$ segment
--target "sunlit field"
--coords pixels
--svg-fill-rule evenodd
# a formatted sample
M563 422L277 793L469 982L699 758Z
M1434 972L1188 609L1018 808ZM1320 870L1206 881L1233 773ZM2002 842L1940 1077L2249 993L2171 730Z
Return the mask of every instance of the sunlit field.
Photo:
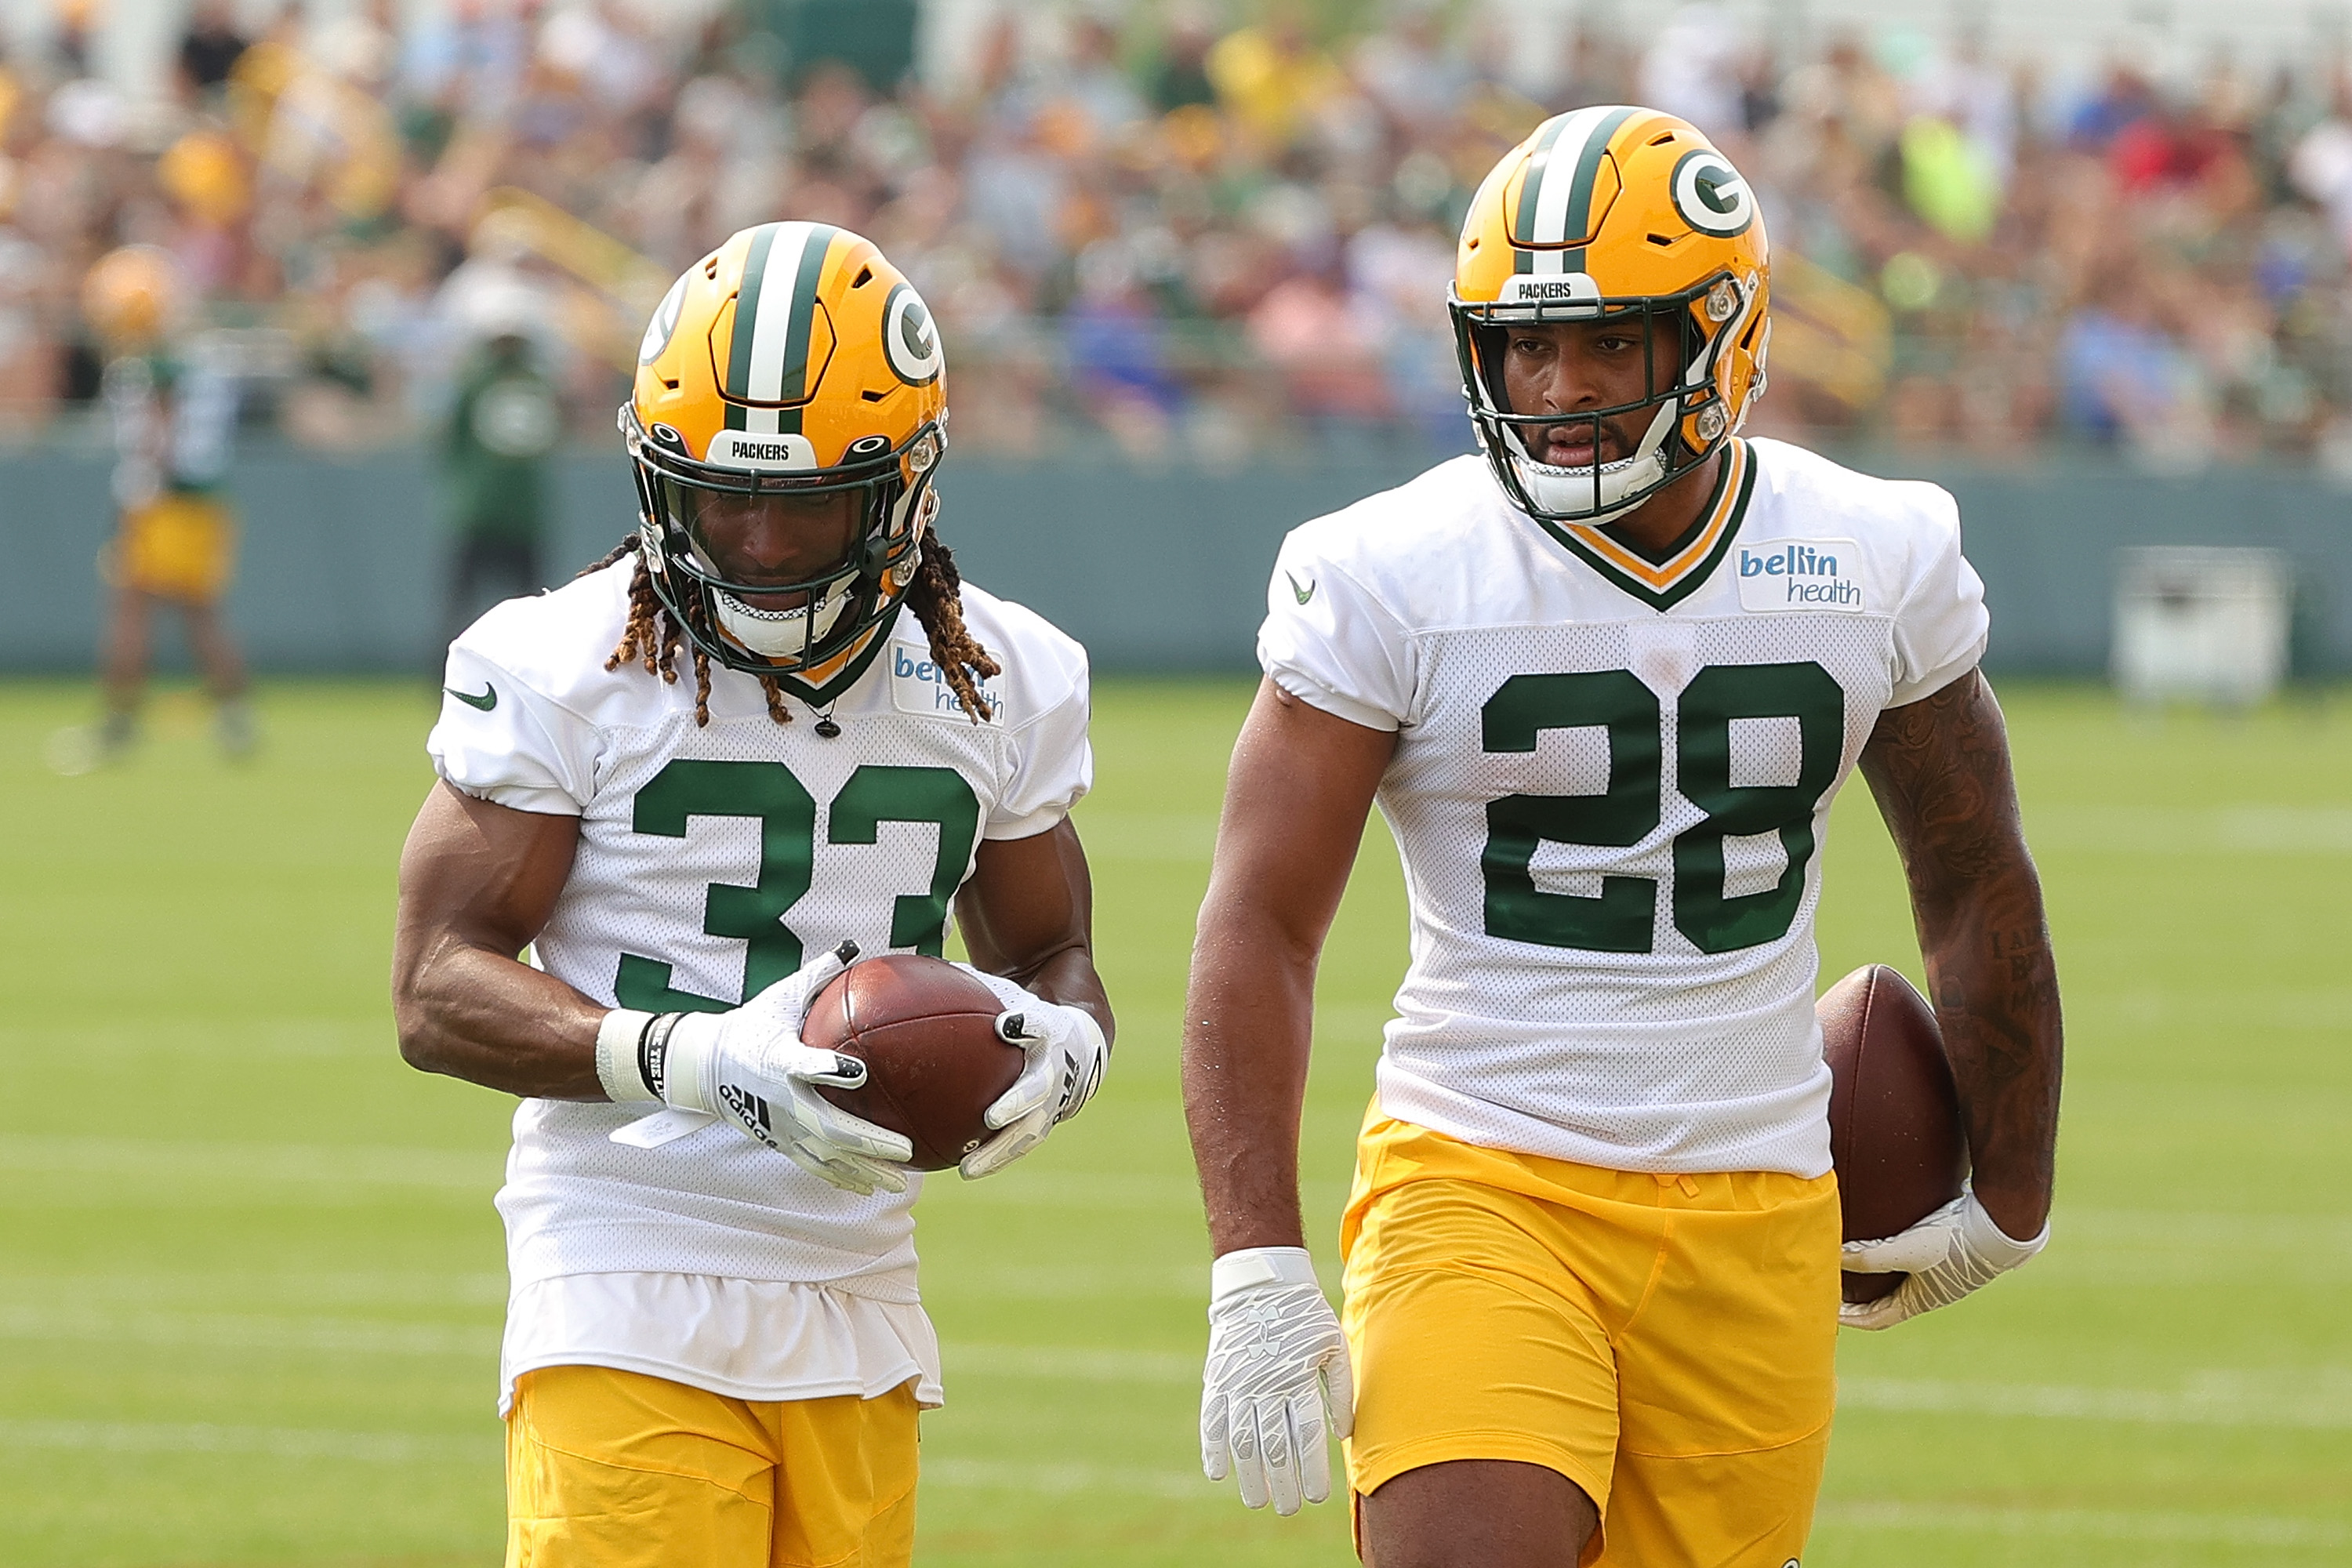
M384 994L396 850L429 776L420 746L432 706L414 686L284 685L264 690L265 752L241 769L214 758L193 696L166 694L145 750L119 770L60 779L41 765L43 738L93 709L82 686L0 686L0 1564L495 1564L500 1545L499 1433L493 1408L504 1268L493 1210L509 1101L399 1062ZM2229 719L2126 716L2102 692L2019 686L2008 697L2032 834L2049 889L2068 1006L2070 1068L2055 1241L2041 1261L1960 1309L1843 1346L1842 1413L1810 1565L2298 1563L2352 1560L2352 700ZM1180 994L1226 753L1247 684L1110 684L1097 700L1098 789L1078 816L1097 870L1100 958L1122 1021L1117 1062L1102 1097L1034 1158L982 1186L935 1180L920 1208L926 1291L946 1347L950 1405L926 1420L920 1563L946 1566L1339 1563L1349 1560L1344 1509L1258 1517L1198 1477L1194 1419L1207 1262L1177 1100ZM1310 1226L1327 1264L1386 1000L1403 963L1401 877L1375 827L1325 963L1306 1160ZM1860 786L1839 806L1822 927L1824 982L1873 959L1919 968L1891 853Z

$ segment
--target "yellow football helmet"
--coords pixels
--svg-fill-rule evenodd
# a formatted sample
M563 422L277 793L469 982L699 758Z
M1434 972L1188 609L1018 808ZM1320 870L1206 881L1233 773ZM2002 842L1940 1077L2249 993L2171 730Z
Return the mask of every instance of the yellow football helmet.
M1627 513L1713 453L1738 429L1766 384L1769 259L1765 226L1752 191L1725 156L1688 122L1646 108L1600 105L1552 117L1497 163L1477 191L1465 223L1449 302L1466 398L1483 450L1507 497L1542 522L1601 523ZM1528 436L1565 422L1562 415L1513 412L1502 379L1503 345L1508 326L1618 318L1640 321L1652 372L1643 399L1568 416L1593 422L1596 452L1601 419L1651 415L1633 453L1612 462L1561 468L1535 461Z
M656 592L698 649L730 668L810 683L827 679L869 642L904 599L939 501L932 482L945 449L944 362L934 321L915 289L870 241L842 228L808 222L774 222L740 232L678 278L657 307L641 344L633 398L618 417L639 486L643 554ZM814 578L790 584L730 581L698 520L710 491L737 496L824 495L846 491L858 497L858 526L845 555Z
M170 253L153 245L135 244L116 248L95 262L82 279L81 300L86 320L112 352L130 353L152 345L176 323L183 302L179 268Z

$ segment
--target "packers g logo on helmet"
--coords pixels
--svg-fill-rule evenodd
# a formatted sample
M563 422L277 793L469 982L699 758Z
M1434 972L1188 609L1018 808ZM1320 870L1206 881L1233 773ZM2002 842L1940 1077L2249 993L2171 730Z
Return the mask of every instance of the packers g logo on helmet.
M1718 237L1730 238L1743 233L1756 219L1756 204L1748 184L1723 155L1708 147L1685 154L1675 167L1670 187L1675 207L1695 230Z
M936 330L927 307L910 285L901 283L893 289L885 306L883 344L889 364L901 380L911 385L927 385L937 379L943 369L943 358Z
M1735 434L1765 385L1769 261L1765 227L1751 188L1728 160L1688 122L1650 109L1601 105L1550 118L1495 166L1478 190L1464 226L1449 302L1467 403L1488 463L1508 500L1543 525L1603 523L1632 510L1709 457ZM1630 457L1574 468L1538 462L1528 437L1562 416L1511 409L1502 376L1503 346L1510 326L1604 321L1640 324L1654 370L1644 397L1620 406L1576 412L1575 419L1631 421L1642 433Z
M655 590L700 652L731 668L787 679L809 700L823 702L855 679L911 584L938 499L932 483L945 447L944 363L936 326L916 290L868 239L830 225L779 221L740 232L678 278L655 310L641 344L634 395L619 419L637 475L646 564ZM697 521L709 494L823 496L848 491L857 496L858 528L844 558L804 583L732 582Z

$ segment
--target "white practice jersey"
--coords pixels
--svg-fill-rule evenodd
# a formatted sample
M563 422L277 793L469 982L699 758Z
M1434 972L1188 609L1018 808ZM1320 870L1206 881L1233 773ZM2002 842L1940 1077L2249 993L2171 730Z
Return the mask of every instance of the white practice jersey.
M984 724L970 721L931 660L920 625L904 611L829 710L840 733L819 735L814 710L791 699L792 723L775 724L754 678L713 666L707 728L695 723L692 662L682 649L675 684L633 664L604 669L624 625L630 558L559 590L497 605L450 647L442 714L427 743L440 777L467 793L515 809L580 816L577 858L533 952L538 966L600 1003L654 1012L730 1008L848 938L866 954L941 951L952 895L971 872L979 840L1027 837L1055 826L1091 784L1085 652L1034 613L965 585L963 610L972 634L1005 668L982 688L996 711ZM518 1302L545 1280L634 1272L823 1286L877 1302L916 1302L910 1191L861 1197L832 1186L720 1122L652 1150L609 1141L646 1108L526 1099L517 1111L507 1182L499 1195Z
M1540 525L1507 504L1481 458L1465 457L1293 531L1280 552L1258 647L1265 669L1285 690L1328 712L1400 736L1377 798L1402 853L1411 905L1411 959L1378 1073L1383 1112L1482 1145L1637 1172L1771 1170L1814 1177L1829 1170L1828 1075L1813 1010L1821 851L1832 803L1883 710L1928 696L1977 665L1988 633L1979 580L1961 555L1956 504L1937 486L1866 478L1779 441L1732 441L1721 484L1695 535L1663 566L1644 560L1594 527Z

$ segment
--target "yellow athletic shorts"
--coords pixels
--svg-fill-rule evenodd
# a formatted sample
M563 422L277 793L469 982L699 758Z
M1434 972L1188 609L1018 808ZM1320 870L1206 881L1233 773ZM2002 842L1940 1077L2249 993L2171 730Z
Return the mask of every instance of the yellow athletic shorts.
M1477 1147L1380 1114L1376 1102L1360 1136L1355 1187L1342 1225L1345 1312L1358 1391L1349 1477L1359 1500L1402 1472L1453 1459L1507 1459L1547 1467L1574 1480L1601 1510L1602 1524L1582 1562L1620 1568L1778 1568L1801 1552L1810 1528L1832 1418L1841 1226L1834 1180L1757 1172L1674 1176L1625 1173Z
M215 600L226 587L234 563L236 527L226 504L215 498L199 494L168 493L123 513L121 529L106 560L106 576L117 584L164 598L203 604Z
M566 1364L520 1376L508 1420L509 1568L904 1568L912 1560L918 1465L917 1405L912 1382L872 1400L848 1395L782 1402L747 1402L629 1371Z

